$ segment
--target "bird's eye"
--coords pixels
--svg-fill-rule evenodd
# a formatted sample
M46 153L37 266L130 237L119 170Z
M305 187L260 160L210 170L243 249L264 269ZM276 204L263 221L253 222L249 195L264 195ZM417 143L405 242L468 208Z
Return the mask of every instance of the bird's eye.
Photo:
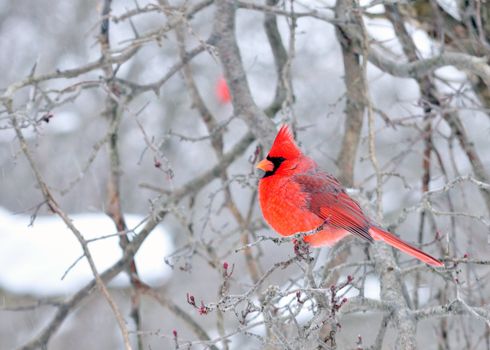
M272 157L268 155L266 158L266 159L270 161L274 164L275 168L279 166L282 162L286 160L285 158L281 157Z

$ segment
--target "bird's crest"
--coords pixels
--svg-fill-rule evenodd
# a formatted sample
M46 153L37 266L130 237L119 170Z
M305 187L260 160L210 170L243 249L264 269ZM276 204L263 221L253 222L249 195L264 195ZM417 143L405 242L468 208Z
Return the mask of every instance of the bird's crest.
M296 144L291 130L287 124L284 124L280 129L277 135L269 152L269 157L282 157L286 159L293 159L301 155L301 151Z

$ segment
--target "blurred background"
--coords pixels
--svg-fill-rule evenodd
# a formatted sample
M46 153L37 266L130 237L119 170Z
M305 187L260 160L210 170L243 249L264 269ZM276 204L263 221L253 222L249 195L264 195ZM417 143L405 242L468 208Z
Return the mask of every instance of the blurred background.
M189 346L193 348L284 348L284 344L267 341L271 337L264 311L249 311L264 301L265 291L275 285L281 292L272 302L278 319L292 327L306 327L315 313L315 302L302 308L287 292L306 285L303 267L299 261L281 269L274 265L295 257L291 242L279 245L267 240L243 250L243 245L276 234L264 224L257 201L254 164L268 149L236 106L237 97L229 98L230 76L214 43L213 27L220 18L220 5L210 1L94 1L0 0L0 100L0 349L26 348L73 349L106 349L125 348L113 311L97 288L73 296L94 278L78 240L62 219L51 210L41 182L87 241L100 274L123 257L122 247L135 238L146 224L163 220L151 231L136 256L131 279L124 270L107 286L126 323L133 348L163 349ZM416 345L426 349L490 349L488 269L490 128L489 107L490 10L486 1L414 1L397 5L389 1L289 1L232 2L236 7L236 38L245 75L238 84L249 85L254 103L277 125L287 122L294 127L298 145L322 167L342 179L366 208L376 206L377 175L370 158L368 115L372 115L374 144L382 180L382 224L435 256L447 259L448 271L436 273L401 254L397 259L412 309L435 307L459 300L478 308L478 318L468 310L421 318L416 330ZM337 314L336 346L341 349L380 347L391 350L397 340L397 322L382 326L386 317L382 310ZM341 291L348 299L357 295L373 300L380 300L380 283L372 265L346 268L329 277L334 284L353 274L355 283ZM434 69L399 74L375 62L364 62L366 47L355 42L363 39L377 54L401 65L449 53L467 54L461 62L436 64ZM217 311L213 306L226 294L241 295L256 284L248 257L255 261L259 277L273 270L247 300ZM363 242L352 241L352 248L337 264L372 260ZM329 248L313 251L317 273L334 260ZM267 13L281 43L273 44L264 23ZM471 56L480 57L481 75L463 62ZM348 86L364 80L364 91L356 96ZM285 49L282 64L273 48ZM198 309L202 301L211 308L208 313ZM353 24L363 21L363 31ZM361 34L354 38L348 28ZM197 308L188 299L194 295Z

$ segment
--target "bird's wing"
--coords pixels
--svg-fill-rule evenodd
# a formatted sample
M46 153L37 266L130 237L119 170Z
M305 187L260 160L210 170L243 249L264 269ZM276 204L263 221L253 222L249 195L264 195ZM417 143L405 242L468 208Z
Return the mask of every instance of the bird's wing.
M357 202L348 195L338 180L330 174L322 172L316 172L309 174L298 174L293 177L294 181L300 185L303 192L307 194L309 209L310 211L324 220L326 225L344 229L361 238L371 242L374 240L369 233L369 229L371 225L369 219L365 216Z

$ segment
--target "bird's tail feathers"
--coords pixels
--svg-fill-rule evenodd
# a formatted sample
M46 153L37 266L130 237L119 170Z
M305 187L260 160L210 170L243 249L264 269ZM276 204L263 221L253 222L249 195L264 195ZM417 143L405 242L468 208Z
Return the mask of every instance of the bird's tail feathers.
M375 240L381 240L394 247L432 266L445 266L442 262L428 254L413 246L402 240L393 234L374 226L369 229L369 232L374 239Z

